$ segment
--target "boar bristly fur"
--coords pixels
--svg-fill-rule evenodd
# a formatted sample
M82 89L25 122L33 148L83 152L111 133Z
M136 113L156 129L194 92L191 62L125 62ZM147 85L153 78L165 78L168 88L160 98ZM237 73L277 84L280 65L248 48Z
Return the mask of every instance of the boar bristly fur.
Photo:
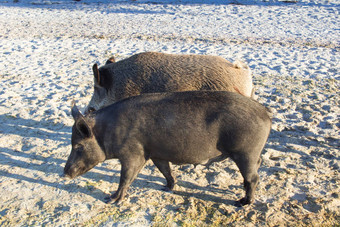
M252 78L250 69L245 63L238 61L231 63L223 58L218 56L196 55L184 55L168 54L153 52L143 52L145 53L136 54L126 59L116 62L113 57L107 61L106 65L99 68L97 64L93 65L94 81L94 92L90 102L85 111L87 113L102 108L122 99L133 96L145 93L166 92L191 91L200 90L215 90L236 92L248 97L254 97Z

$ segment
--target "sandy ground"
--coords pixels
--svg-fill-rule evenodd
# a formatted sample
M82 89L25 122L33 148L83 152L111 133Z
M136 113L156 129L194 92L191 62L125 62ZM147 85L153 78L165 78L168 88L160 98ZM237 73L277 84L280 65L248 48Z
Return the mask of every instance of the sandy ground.
M112 1L108 3L91 1L74 2L70 1L40 1L0 2L0 225L5 226L45 225L50 226L79 225L88 226L94 224L102 226L216 226L223 225L244 226L339 225L340 202L339 151L340 142L339 71L340 67L339 42L340 33L339 5L334 1L306 1L294 3L275 1L246 1L246 5L234 0L231 5L207 1L205 5L190 1L183 2L155 1ZM82 109L88 104L93 92L93 79L91 68L94 63L104 63L108 57L114 56L119 60L143 51L157 51L169 53L220 55L230 61L241 59L251 67L259 101L273 110L274 114L272 132L263 153L263 162L259 170L261 180L257 190L255 204L239 208L233 205L235 200L243 197L242 178L235 164L229 160L213 164L210 169L188 165L171 167L179 182L172 194L161 190L165 180L158 170L149 162L129 189L129 197L121 206L107 205L103 202L105 195L118 189L120 166L118 160L109 160L82 176L71 181L64 181L60 176L71 149L70 142L72 119L70 115L70 104L74 98Z

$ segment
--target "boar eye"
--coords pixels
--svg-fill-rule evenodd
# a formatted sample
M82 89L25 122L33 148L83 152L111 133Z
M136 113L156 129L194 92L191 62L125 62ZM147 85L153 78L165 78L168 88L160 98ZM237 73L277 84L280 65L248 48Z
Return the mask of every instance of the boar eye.
M95 91L99 97L100 98L104 98L106 95L106 89L102 87L97 87L96 86Z
M81 154L83 151L83 146L81 145L76 145L75 148L75 150L77 154Z
M97 110L93 107L90 107L88 110L89 113L91 113Z

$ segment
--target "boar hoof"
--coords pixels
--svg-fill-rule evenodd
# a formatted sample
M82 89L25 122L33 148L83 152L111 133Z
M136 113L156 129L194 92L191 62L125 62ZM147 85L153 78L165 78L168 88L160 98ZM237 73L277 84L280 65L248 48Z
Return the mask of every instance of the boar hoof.
M105 202L108 204L112 204L115 203L117 205L121 204L121 203L123 199L116 199L108 197L110 198L106 199L105 198Z
M240 207L253 203L253 201L246 197L241 199L234 204L239 207Z
M110 204L116 203L114 204L118 205L121 204L123 200L126 197L123 195L117 195L116 193L114 194L113 194L104 198L105 202L105 203Z
M172 189L167 186L163 186L161 190L165 192L172 192Z

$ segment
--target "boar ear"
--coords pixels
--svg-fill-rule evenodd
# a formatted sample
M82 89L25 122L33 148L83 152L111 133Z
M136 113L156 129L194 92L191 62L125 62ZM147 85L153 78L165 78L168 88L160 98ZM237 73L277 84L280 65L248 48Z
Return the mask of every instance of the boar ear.
M74 120L78 119L78 118L83 116L77 107L74 100L73 102L72 100L72 103L71 112L74 119Z
M77 129L84 138L86 137L87 138L92 136L92 132L86 121L81 113L75 104L75 101L73 101L72 104L72 115L75 121L75 124Z
M105 67L103 67L99 75L99 71L98 74L98 85L101 87L105 88L106 90L110 90L112 87L114 73L113 69Z
M79 132L82 136L84 138L88 138L92 136L92 132L86 121L83 117L81 117L77 119L75 125L76 123L76 127Z
M94 77L96 80L98 84L99 86L101 81L100 80L100 76L98 66L97 64L94 64L92 68L93 69Z
M111 57L107 60L105 65L106 65L110 64L115 63L115 58L113 56Z

